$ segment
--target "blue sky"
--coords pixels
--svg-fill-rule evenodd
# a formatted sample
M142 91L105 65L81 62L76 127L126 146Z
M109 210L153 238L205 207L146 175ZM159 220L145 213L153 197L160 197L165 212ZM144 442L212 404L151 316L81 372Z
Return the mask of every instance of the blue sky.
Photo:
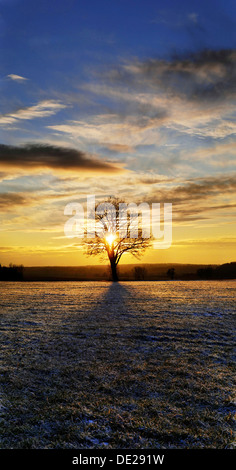
M45 119L25 120L20 132L5 127L1 135L1 141L5 143L17 143L36 138L33 133L47 136L49 132L45 126L50 123L54 124L102 113L103 109L108 110L108 114L123 110L125 103L111 101L111 96L93 94L94 85L102 84L107 85L109 72L125 63L129 64L137 60L142 61L153 59L171 60L175 54L179 57L206 49L214 50L231 49L235 46L235 20L236 7L234 1L168 1L164 3L159 1L122 1L78 1L66 0L32 2L27 0L1 0L0 5L1 34L0 38L1 52L1 114L11 113L21 108L34 106L45 101L52 100L62 103L62 107L50 117L50 109L45 110ZM13 74L28 80L13 79ZM122 83L117 83L116 87L122 89ZM83 87L90 84L89 90ZM127 89L127 85L123 83L123 88Z
M2 229L4 253L11 253L9 231L20 234L18 238L26 240L25 227L27 221L32 240L24 243L25 254L30 245L38 246L38 232L46 231L60 233L62 229L61 217L64 203L75 198L81 200L91 192L100 197L122 194L124 198L173 202L176 209L176 240L187 240L193 244L194 232L207 244L217 236L232 248L233 192L235 188L235 61L235 27L236 5L233 1L206 1L113 0L90 1L60 0L34 2L27 0L0 0L0 195L0 207L3 211ZM47 244L53 243L48 235Z

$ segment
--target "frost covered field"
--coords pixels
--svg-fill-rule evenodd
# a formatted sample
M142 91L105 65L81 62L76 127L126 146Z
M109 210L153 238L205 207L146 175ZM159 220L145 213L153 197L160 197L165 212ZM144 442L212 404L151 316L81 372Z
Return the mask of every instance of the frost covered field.
M117 284L101 282L0 283L1 355L1 377L0 411L1 448L210 448L228 448L233 446L234 380L233 362L234 330L233 313L235 309L235 281L172 281L166 282L124 282Z

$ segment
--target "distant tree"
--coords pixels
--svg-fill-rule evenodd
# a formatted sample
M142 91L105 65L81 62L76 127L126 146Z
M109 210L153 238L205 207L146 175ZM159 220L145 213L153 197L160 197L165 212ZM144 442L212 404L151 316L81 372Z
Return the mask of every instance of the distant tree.
M173 280L175 276L175 268L170 268L171 269L168 269L167 274L168 278L169 276L171 280Z
M209 266L205 268L201 268L197 270L197 275L201 278L205 279L209 279L212 278L213 274L213 268L210 266Z
M236 262L232 262L230 263L226 263L222 265L217 267L214 272L216 278L223 279L236 279Z
M103 203L104 209L100 214L98 204L95 207L95 219L97 226L96 234L90 239L88 231L83 241L88 256L97 255L107 255L110 263L112 278L114 282L118 281L117 267L123 254L128 252L137 258L141 256L150 244L150 238L145 238L140 227L138 225L137 237L130 236L132 233L132 227L137 223L138 213L136 216L129 214L125 208L121 209L120 204L125 204L124 201L112 197ZM120 234L124 231L124 236ZM123 229L127 228L127 231Z
M23 265L15 265L11 263L10 262L9 267L1 266L0 264L0 280L3 281L22 281L23 279Z
M144 267L136 266L134 269L134 274L135 280L144 280L146 276L146 269Z

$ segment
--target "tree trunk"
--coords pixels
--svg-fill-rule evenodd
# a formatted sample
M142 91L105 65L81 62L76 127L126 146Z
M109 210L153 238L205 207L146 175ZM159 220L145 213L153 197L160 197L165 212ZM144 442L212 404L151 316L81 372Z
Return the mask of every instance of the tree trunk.
M111 268L112 278L113 282L118 282L117 267L117 266L114 259L111 258L110 261Z

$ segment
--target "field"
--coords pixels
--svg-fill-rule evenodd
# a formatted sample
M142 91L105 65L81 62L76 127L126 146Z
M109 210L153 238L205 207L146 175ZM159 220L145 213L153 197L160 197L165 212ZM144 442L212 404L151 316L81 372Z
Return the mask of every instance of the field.
M1 448L69 448L73 449L98 448L233 448L233 416L235 409L233 355L234 342L233 321L235 281L170 281L166 282L123 282L116 284L105 282L0 283L0 309L1 325L0 414Z

